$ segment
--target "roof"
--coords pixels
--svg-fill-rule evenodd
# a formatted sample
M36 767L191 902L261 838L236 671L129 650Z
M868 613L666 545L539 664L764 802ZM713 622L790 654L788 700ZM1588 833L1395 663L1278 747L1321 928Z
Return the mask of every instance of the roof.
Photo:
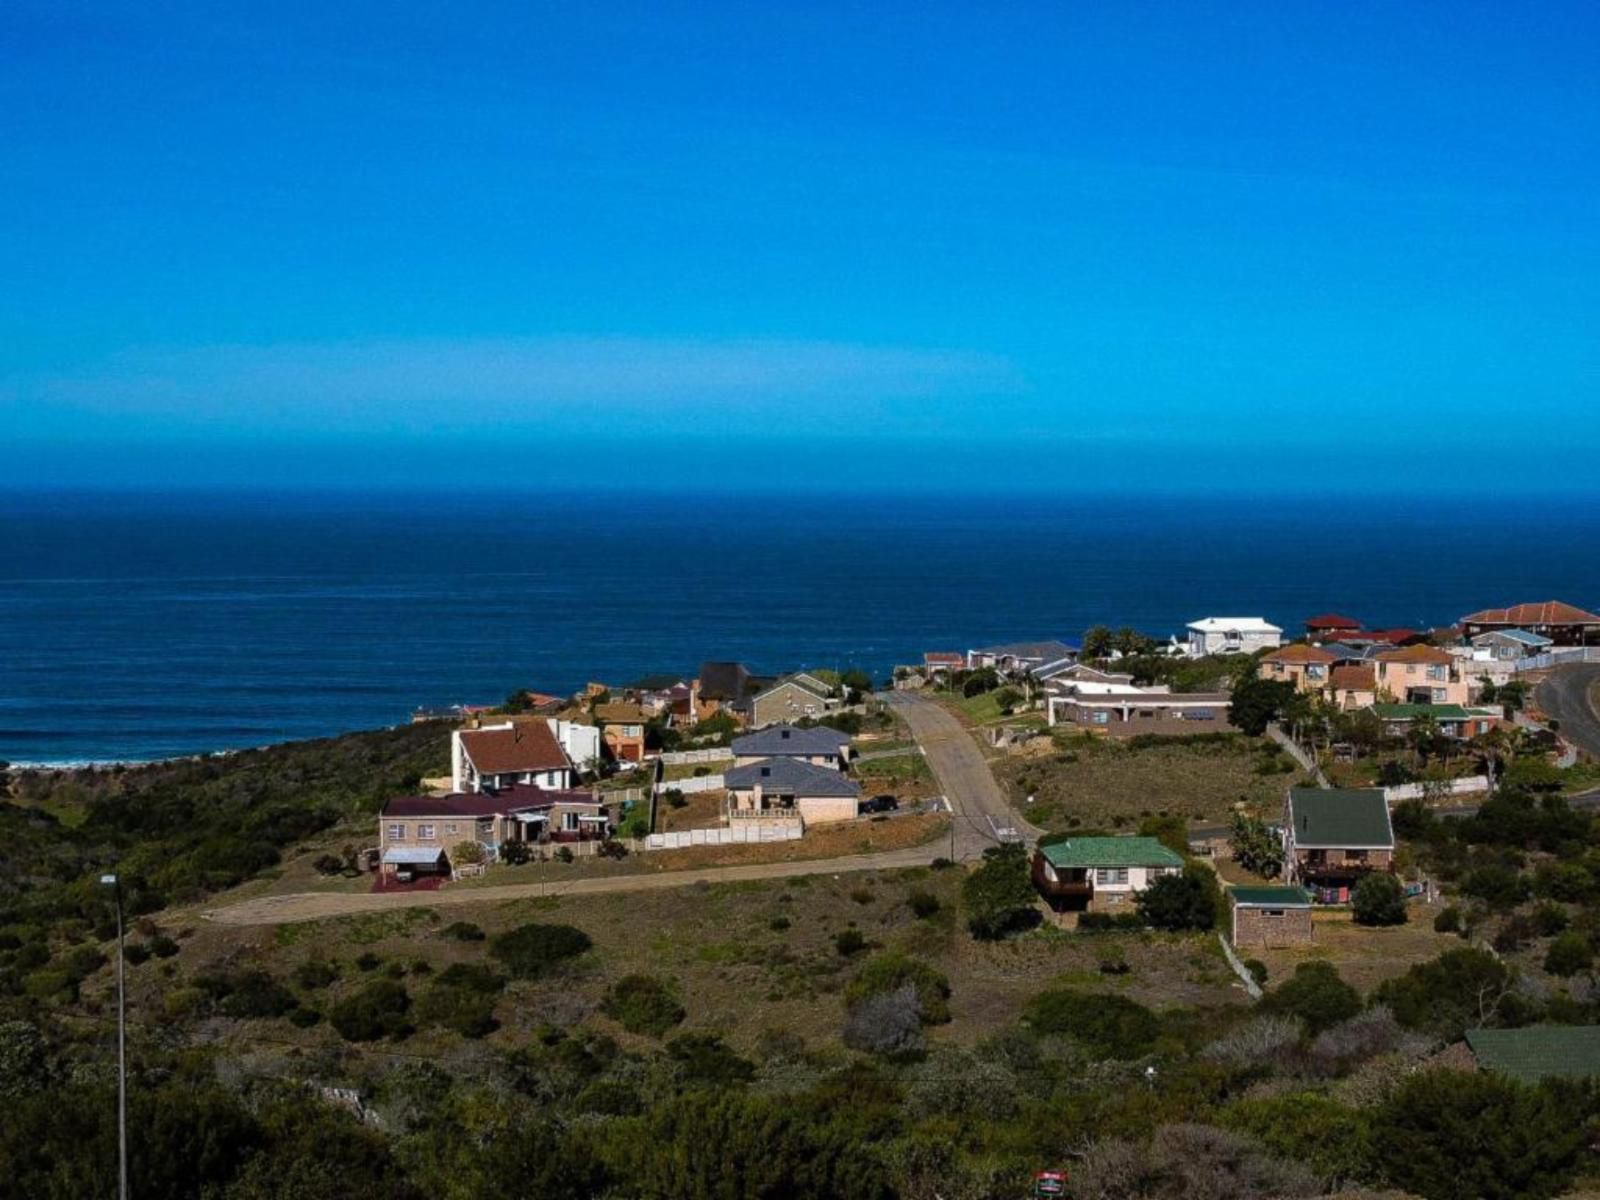
M1056 700L1084 707L1179 707L1197 705L1231 707L1232 694L1221 692L1210 693L1158 691L1133 687L1115 691L1081 693L1069 685L1064 691L1055 693Z
M633 690L642 691L665 691L686 682L682 675L659 673L644 676L630 685Z
M779 679L759 694L763 696L768 695L786 686L794 686L819 699L826 699L827 693L827 687L813 677L802 674Z
M1053 680L1059 683L1068 675L1072 679L1111 684L1119 683L1132 685L1133 674L1104 671L1080 662L1057 667L1053 664L1036 674L1046 680Z
M934 651L924 653L923 660L926 665L965 665L965 656L958 652L951 651L947 652Z
M1340 630L1340 640L1347 645L1398 645L1423 636L1419 631L1408 628L1399 627L1379 630Z
M652 714L637 704L625 702L612 702L596 705L593 710L593 716L600 720L609 722L639 724L649 720Z
M1515 604L1509 607L1482 610L1462 618L1459 624L1490 625L1508 625L1513 627L1588 624L1600 625L1600 616L1560 601Z
M1238 907L1267 907L1271 908L1310 907L1314 901L1310 892L1299 886L1236 886L1229 889L1229 894Z
M1504 638L1529 647L1539 647L1552 645L1551 639L1521 628L1491 630L1477 636L1474 641L1484 638Z
M589 791L552 790L519 784L495 790L473 793L451 793L441 796L417 795L393 798L386 803L382 811L383 818L468 818L493 817L520 810L566 804L596 805L600 803Z
M1292 823L1294 840L1297 848L1393 848L1394 840L1387 801L1382 789L1324 789L1295 787L1289 790L1289 819Z
M1439 721L1456 721L1468 719L1474 714L1460 704L1378 703L1370 706L1376 715L1385 720L1413 720L1421 717L1430 716Z
M554 734L543 720L513 723L509 728L493 728L461 731L459 735L463 748L480 774L495 774L562 769L571 765Z
M850 741L849 735L825 726L799 727L787 724L780 724L735 738L732 743L732 751L739 757L759 756L763 757L837 755Z
M1263 656L1262 661L1269 662L1330 664L1337 661L1337 655L1319 647L1300 643L1291 643Z
M1182 867L1182 857L1154 837L1090 837L1074 838L1040 847L1040 852L1051 865L1058 868L1124 867Z
M1352 665L1335 666L1330 675L1330 685L1336 689L1362 690L1371 691L1376 688L1375 668L1370 665Z
M1383 663L1450 664L1455 660L1448 652L1435 646L1420 644L1381 652L1375 656L1375 660Z
M1282 633L1281 628L1268 622L1263 617L1206 617L1189 623L1187 628L1205 633L1235 631L1242 633Z
M839 771L807 763L794 758L769 758L724 772L724 784L728 789L741 790L760 786L765 791L791 792L800 796L859 796L860 786Z
M1025 658L1051 661L1072 657L1080 652L1080 646L1057 640L1017 642L981 648L974 653L1002 657Z
M1362 627L1360 621L1334 613L1324 613L1307 619L1304 626L1308 629L1319 629L1358 630Z
M409 847L390 847L384 851L383 862L387 864L408 865L417 865L434 864L444 855L443 848Z
M745 664L734 662L706 662L701 664L699 673L700 695L702 699L737 701L745 699L749 692L751 675Z
M1600 1074L1600 1026L1532 1026L1515 1029L1474 1029L1466 1032L1466 1040L1479 1068L1499 1072L1529 1085L1554 1076L1582 1077Z

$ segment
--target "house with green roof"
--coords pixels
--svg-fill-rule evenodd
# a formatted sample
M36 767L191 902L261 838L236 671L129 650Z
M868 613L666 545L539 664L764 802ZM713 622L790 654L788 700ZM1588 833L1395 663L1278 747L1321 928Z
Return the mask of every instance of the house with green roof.
M1308 886L1327 900L1346 902L1356 882L1369 871L1392 871L1395 841L1387 800L1382 789L1368 788L1324 789L1294 786L1288 790L1283 826L1286 882Z
M1477 1069L1497 1072L1531 1086L1552 1077L1582 1078L1600 1076L1600 1026L1533 1026L1516 1029L1473 1029L1464 1034Z
M1393 737L1404 737L1419 719L1432 719L1442 736L1465 740L1481 735L1504 723L1502 710L1497 707L1478 707L1454 704L1407 703L1376 703L1368 707L1382 724L1385 735Z
M1040 846L1034 855L1032 869L1035 886L1051 910L1059 916L1084 911L1119 911L1131 907L1134 897L1159 876L1181 872L1184 859L1154 837L1106 837L1075 837Z
M1235 886L1228 889L1231 911L1231 940L1235 947L1268 949L1286 946L1310 944L1313 939L1312 908L1314 896L1303 886Z

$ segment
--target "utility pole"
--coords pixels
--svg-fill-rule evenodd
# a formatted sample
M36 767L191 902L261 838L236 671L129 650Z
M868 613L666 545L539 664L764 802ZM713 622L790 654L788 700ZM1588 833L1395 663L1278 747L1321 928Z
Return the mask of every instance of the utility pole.
M123 917L120 896L119 880L117 874L103 874L100 880L101 884L112 888L116 914L117 946L118 1069L119 1200L129 1200L127 1156L126 1090L125 965Z

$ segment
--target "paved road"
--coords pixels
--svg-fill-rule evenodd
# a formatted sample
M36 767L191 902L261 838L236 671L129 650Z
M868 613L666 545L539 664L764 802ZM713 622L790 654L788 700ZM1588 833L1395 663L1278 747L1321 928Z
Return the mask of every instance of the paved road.
M1546 715L1559 721L1561 735L1591 756L1600 759L1600 719L1591 700L1592 689L1600 682L1600 665L1586 664L1573 664L1556 668L1535 689L1535 703Z
M283 924L406 907L440 907L552 896L614 893L689 886L699 882L729 882L922 866L951 851L951 842L942 840L923 846L868 855L533 883L393 893L299 893L257 898L203 912L205 918L219 924L246 926ZM1040 832L1011 813L977 745L954 717L931 701L910 697L893 701L926 754L955 815L954 852L959 859L974 858L995 841L993 828L1010 826L1029 837Z
M1037 838L1043 831L1021 818L1010 806L973 737L950 712L932 700L914 693L894 692L885 699L906 723L925 755L934 774L955 815L957 858L977 858L982 850L997 843L996 829L1011 828L1027 839Z

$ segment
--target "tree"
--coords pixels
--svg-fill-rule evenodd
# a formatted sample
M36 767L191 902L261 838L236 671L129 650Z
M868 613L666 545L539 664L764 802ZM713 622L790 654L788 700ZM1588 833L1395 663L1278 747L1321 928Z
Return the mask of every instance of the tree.
M1184 818L1175 814L1146 817L1142 820L1137 831L1139 836L1153 837L1179 855L1186 855L1189 851L1188 827Z
M1111 630L1106 625L1095 625L1085 633L1082 644L1082 657L1090 659L1107 659L1114 648L1114 638Z
M969 929L976 938L992 940L1038 925L1040 918L1036 897L1028 872L1026 853L1021 845L1013 843L985 849L983 863L962 881L962 897L966 912Z
M1373 1002L1388 1005L1401 1025L1449 1040L1458 1039L1466 1029L1514 1022L1520 1015L1521 1000L1512 993L1513 975L1507 967L1486 951L1464 947L1445 952L1436 958L1413 966L1404 975L1384 981L1373 993Z
M1282 840L1270 830L1264 822L1258 818L1236 814L1230 843L1235 860L1247 870L1266 878L1275 878L1281 873L1284 863L1284 852Z
M1370 872L1358 882L1353 895L1353 915L1356 923L1369 926L1391 926L1407 923L1407 913L1403 888L1399 880L1387 872Z
M486 856L486 851L481 843L471 840L459 842L450 852L450 860L457 865L479 865L485 862Z
M1277 719L1295 697L1296 689L1292 683L1253 677L1239 681L1231 695L1230 718L1233 724L1246 734L1257 736L1264 734L1268 725Z
M1299 964L1290 978L1266 995L1259 1006L1263 1012L1294 1016L1304 1021L1309 1032L1315 1035L1355 1016L1362 1008L1360 993L1340 977L1334 965L1322 960L1313 960Z
M1070 1035L1092 1054L1111 1059L1137 1058L1160 1036L1161 1024L1155 1013L1127 997L1116 993L1092 993L1057 987L1040 993L1028 1005L1025 1017L1027 1025L1039 1034Z
M892 990L869 996L848 1008L842 1036L845 1045L852 1049L893 1059L903 1059L920 1055L926 1044L917 991L913 983L907 982Z
M1220 893L1214 874L1205 868L1192 863L1185 866L1181 873L1161 876L1136 896L1136 905L1141 918L1152 927L1168 931L1208 930L1214 927L1220 905Z
M380 978L368 984L360 991L334 1005L329 1014L330 1023L346 1040L354 1042L371 1041L384 1037L402 1037L412 1029L407 1019L411 999L402 983Z
M1557 1087L1530 1088L1492 1073L1431 1070L1411 1074L1376 1111L1372 1122L1374 1157L1392 1185L1432 1200L1454 1200L1468 1196L1494 1200L1555 1196L1572 1179L1585 1149L1585 1105L1571 1103Z
M941 1024L951 1021L949 1005L951 988L947 977L923 961L899 953L891 952L876 956L865 964L846 989L845 996L847 1004L857 1004L871 997L897 991L907 984L913 987L918 999L919 1019L925 1024Z
M600 1009L632 1033L660 1037L684 1020L687 1012L676 999L666 982L656 977L643 974L631 974L620 979L609 988Z

